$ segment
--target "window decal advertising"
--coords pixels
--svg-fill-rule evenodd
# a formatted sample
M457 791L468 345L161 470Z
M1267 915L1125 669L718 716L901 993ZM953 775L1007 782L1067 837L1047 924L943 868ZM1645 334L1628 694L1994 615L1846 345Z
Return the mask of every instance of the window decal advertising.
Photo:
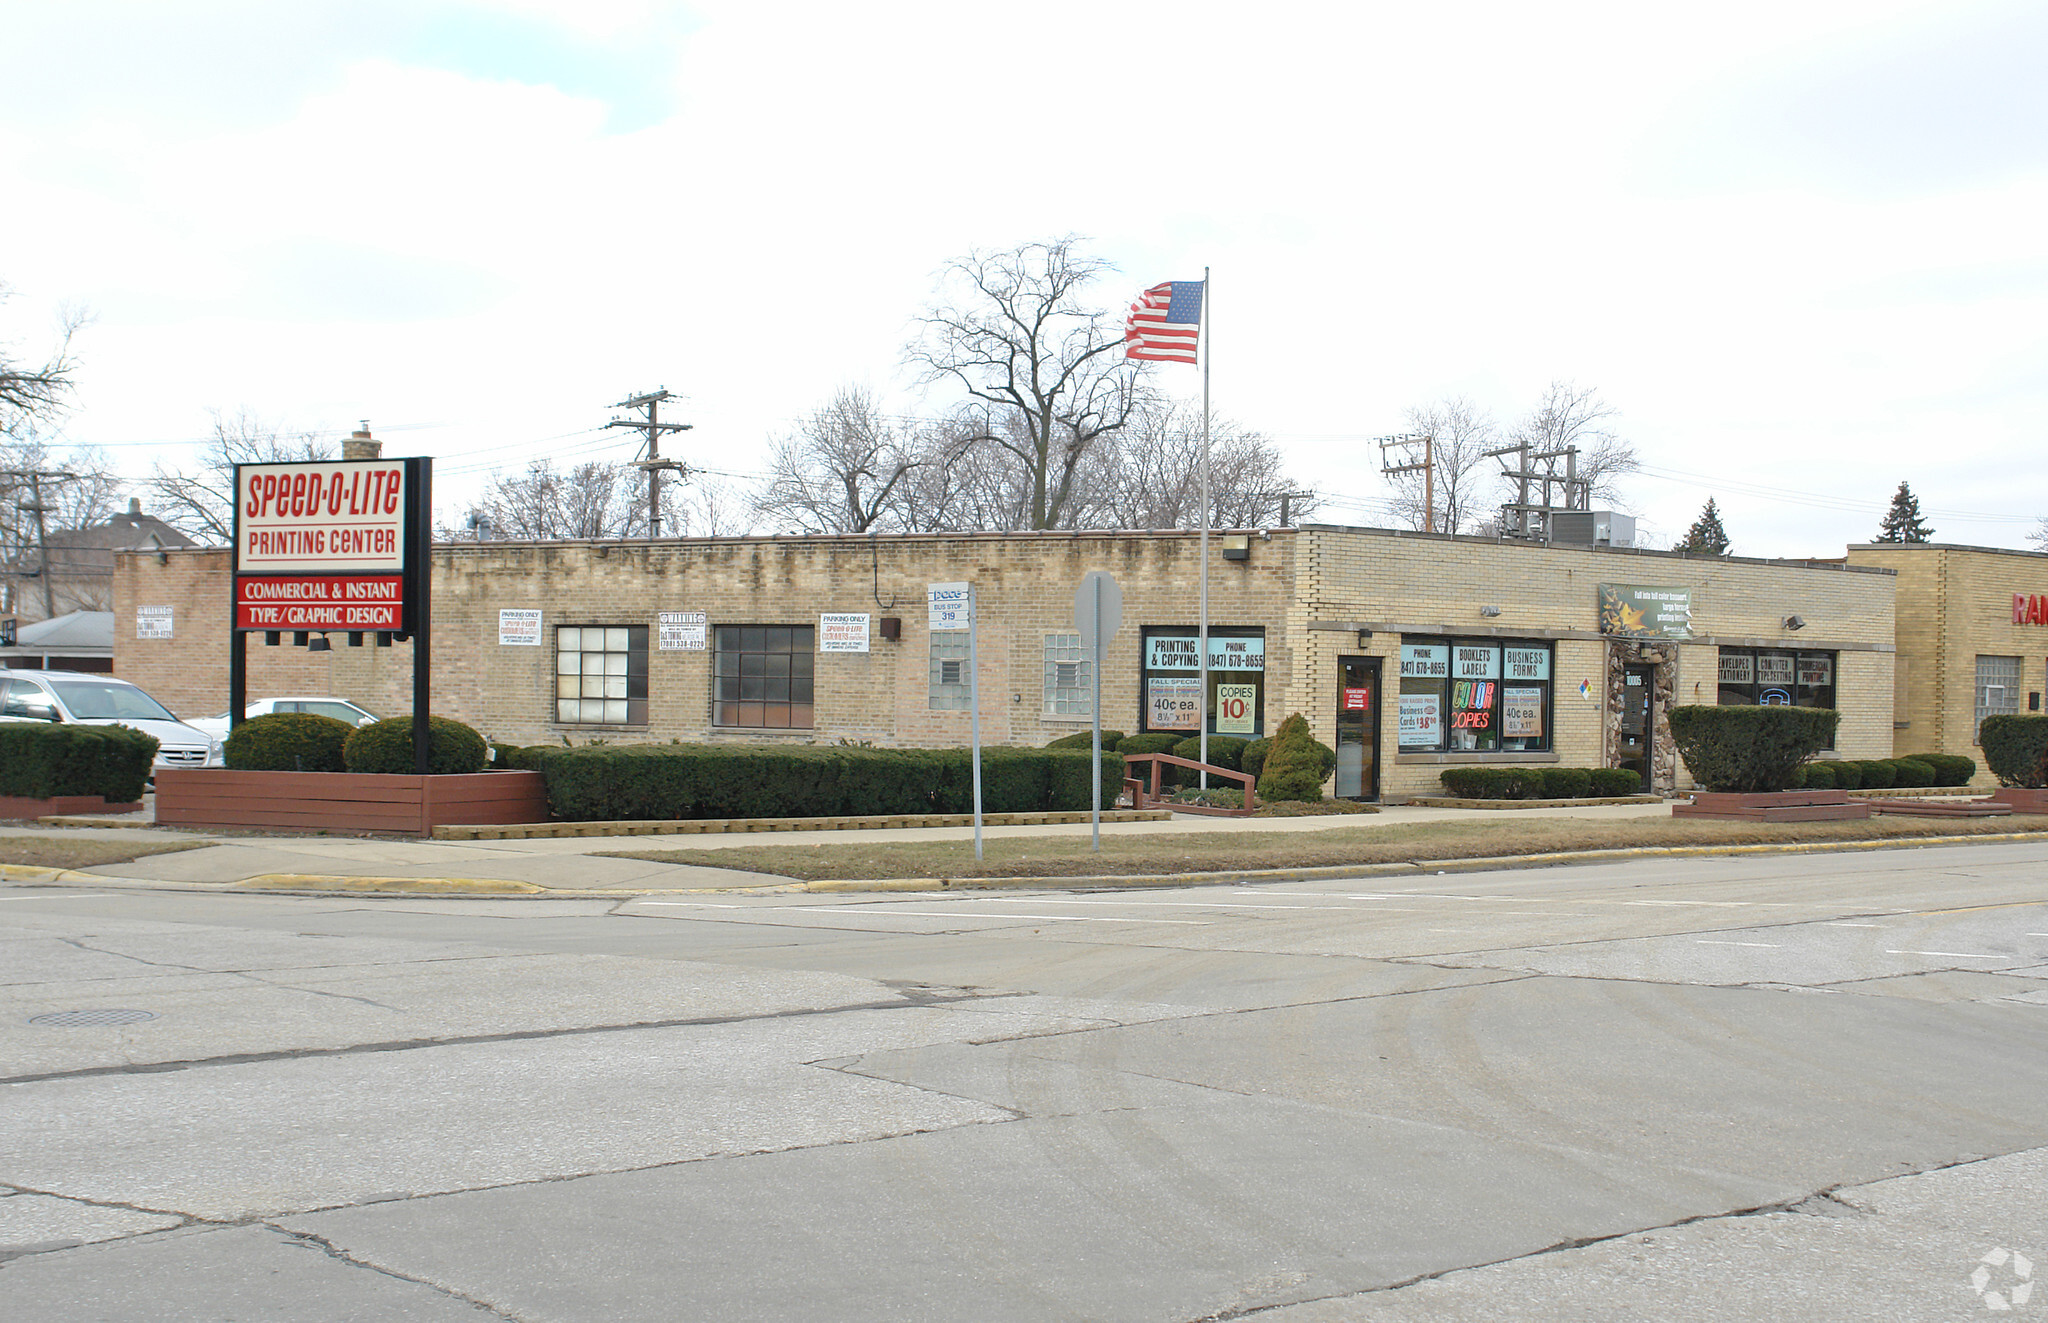
M1264 671L1264 637L1220 637L1212 633L1209 638L1209 670L1214 671ZM1147 637L1145 669L1199 671L1199 639L1196 633L1184 635L1152 634Z
M1491 727L1493 703L1499 686L1492 681L1473 681L1459 680L1453 686L1453 707L1452 730L1485 730Z
M1806 654L1800 656L1797 665L1797 680L1801 687L1824 687L1833 684L1833 671L1832 658L1828 656Z
M1198 730L1202 714L1202 689L1199 679L1188 679L1154 677L1147 679L1148 727L1157 730Z
M1551 677L1551 653L1548 648L1506 647L1503 651L1504 678L1510 680L1535 681L1548 681Z
M1543 690L1539 688L1509 686L1503 690L1502 705L1502 734L1508 738L1542 738L1544 734L1543 709Z
M1445 644L1404 644L1401 649L1400 678L1448 678L1450 671L1449 646Z
M1216 687L1217 701L1216 732L1222 734L1248 736L1254 732L1257 713L1257 686L1249 684L1220 684Z
M1440 699L1438 694L1404 694L1399 696L1399 744L1405 747L1419 746L1432 748L1440 744L1442 735Z
M1754 684L1754 655L1747 652L1732 652L1723 650L1719 658L1719 684Z
M1623 637L1688 639L1693 637L1690 588L1604 583L1598 587L1598 616L1600 632L1605 635Z
M1453 646L1453 677L1462 680L1499 678L1500 649L1496 646L1460 643Z

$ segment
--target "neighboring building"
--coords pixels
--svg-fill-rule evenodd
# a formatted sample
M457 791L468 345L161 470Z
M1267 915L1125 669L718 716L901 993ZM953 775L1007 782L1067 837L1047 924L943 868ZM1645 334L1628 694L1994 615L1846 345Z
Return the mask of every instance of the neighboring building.
M112 581L116 555L122 552L157 553L198 546L195 541L163 521L143 513L139 499L131 498L128 511L93 527L52 531L47 536L47 553L33 545L23 548L22 564L7 577L5 613L27 622L78 611L104 613L113 607Z
M73 612L51 619L25 624L0 620L0 669L45 669L105 673L111 671L113 663L113 616L110 611Z
M1897 577L1897 637L1901 667L1895 738L1896 751L1962 754L1984 762L1976 734L1983 717L1995 713L2040 713L2048 686L2048 553L1931 543L1878 543L1848 547L1848 564L1891 570Z
M1893 575L1884 569L1806 561L1766 561L1326 526L1217 534L1211 541L1211 688L1202 694L1197 671L1197 534L1175 531L784 537L438 545L433 551L434 708L508 742L722 740L960 746L969 740L966 635L927 629L926 586L963 580L978 586L982 735L987 744L1036 745L1089 727L1091 675L1073 622L1075 589L1088 570L1110 571L1123 589L1123 627L1110 641L1103 672L1103 725L1128 732L1184 728L1204 708L1213 733L1264 736L1297 710L1341 756L1333 793L1372 800L1438 792L1444 765L1484 762L1636 767L1660 790L1688 785L1664 720L1670 703L1781 702L1840 708L1839 757L1888 757L1893 733ZM178 710L205 714L226 708L228 551L209 549L120 557L115 579L118 670ZM328 693L389 714L410 709L410 650L332 634L329 653L251 638L249 694Z

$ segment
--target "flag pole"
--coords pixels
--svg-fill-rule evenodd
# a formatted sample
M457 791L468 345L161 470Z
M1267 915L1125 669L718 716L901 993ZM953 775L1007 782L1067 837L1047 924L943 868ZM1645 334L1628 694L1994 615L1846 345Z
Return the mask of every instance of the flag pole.
M1211 517L1210 425L1209 370L1212 352L1211 337L1213 333L1210 304L1210 269L1205 265L1199 342L1202 374L1202 425L1200 463L1201 473L1200 490L1201 500L1199 640L1201 701L1198 706L1199 738L1199 759L1206 767L1200 774L1200 787L1207 790L1209 679L1209 546Z

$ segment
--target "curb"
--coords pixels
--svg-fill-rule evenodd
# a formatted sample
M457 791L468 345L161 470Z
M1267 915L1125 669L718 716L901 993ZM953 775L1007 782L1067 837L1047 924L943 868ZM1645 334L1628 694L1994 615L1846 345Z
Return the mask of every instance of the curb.
M850 830L880 830L972 826L973 814L925 814L808 818L684 819L482 825L448 825L433 827L431 839L454 841L633 837L655 835L734 834ZM983 814L984 827L1055 825L1074 825L1091 821L1087 811L1050 811L1044 812ZM1101 813L1102 824L1172 820L1172 811L1162 810L1108 810Z
M549 888L525 881L475 878L420 878L272 873L223 883L165 882L34 866L0 864L0 882L123 889L306 895L429 895L502 899L626 899L648 896L739 894L827 894L1002 890L1127 890L1482 872L1622 862L1634 859L1674 859L1860 852L1933 846L2041 842L2048 834L2036 831L1825 842L1650 847L1258 870L1122 875L875 879L784 880L744 886L673 888Z

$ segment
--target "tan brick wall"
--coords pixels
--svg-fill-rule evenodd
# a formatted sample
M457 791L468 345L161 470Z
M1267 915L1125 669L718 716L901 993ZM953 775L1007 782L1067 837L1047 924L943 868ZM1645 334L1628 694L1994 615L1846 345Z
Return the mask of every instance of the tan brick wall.
M1848 551L1849 563L1894 569L1898 577L1898 650L1906 675L1906 702L1895 741L1899 753L1926 752L1961 754L1979 760L1978 785L1992 784L1975 741L1976 674L1979 655L2020 658L2019 710L2027 712L2029 694L2048 694L2048 626L2013 621L2012 596L2048 595L2048 554L1930 543L1853 545Z
M1045 716L1042 637L1072 631L1073 592L1089 569L1113 572L1124 590L1124 628L1112 639L1104 671L1104 726L1138 730L1142 628L1194 625L1197 615L1195 535L1175 532L711 539L649 543L453 544L434 549L434 708L506 741L848 739L899 745L965 744L969 714L930 710L925 585L962 579L979 585L983 740L1033 745L1086 728L1086 720ZM1697 640L1676 649L1671 678L1677 701L1714 701L1718 643L1840 650L1844 756L1889 753L1892 700L1890 651L1893 623L1893 575L1832 565L1701 559L1317 527L1253 537L1249 562L1226 562L1212 545L1212 626L1263 626L1266 631L1266 732L1292 711L1305 714L1319 739L1334 743L1341 655L1382 658L1380 789L1388 799L1438 791L1442 758L1395 753L1399 647L1403 634L1555 638L1553 752L1522 758L1588 768L1606 763L1608 641L1597 635L1596 592L1602 581L1690 588ZM564 727L554 722L554 631L559 625L654 625L660 611L702 611L717 624L815 624L820 613L865 613L877 618L868 653L816 656L816 728L799 732L724 731L711 726L711 652L650 650L650 722L643 728ZM173 705L211 712L225 707L228 598L226 551L123 558L117 573L117 667ZM411 649L348 648L339 633L325 659L300 649L251 647L251 694L325 691L392 715L410 710ZM175 605L179 637L166 645L132 639L135 604ZM543 612L542 647L500 646L497 613L507 607ZM901 642L880 638L880 617L901 618ZM1796 637L1781 627L1791 613L1810 622ZM1376 631L1361 647L1356 625Z

